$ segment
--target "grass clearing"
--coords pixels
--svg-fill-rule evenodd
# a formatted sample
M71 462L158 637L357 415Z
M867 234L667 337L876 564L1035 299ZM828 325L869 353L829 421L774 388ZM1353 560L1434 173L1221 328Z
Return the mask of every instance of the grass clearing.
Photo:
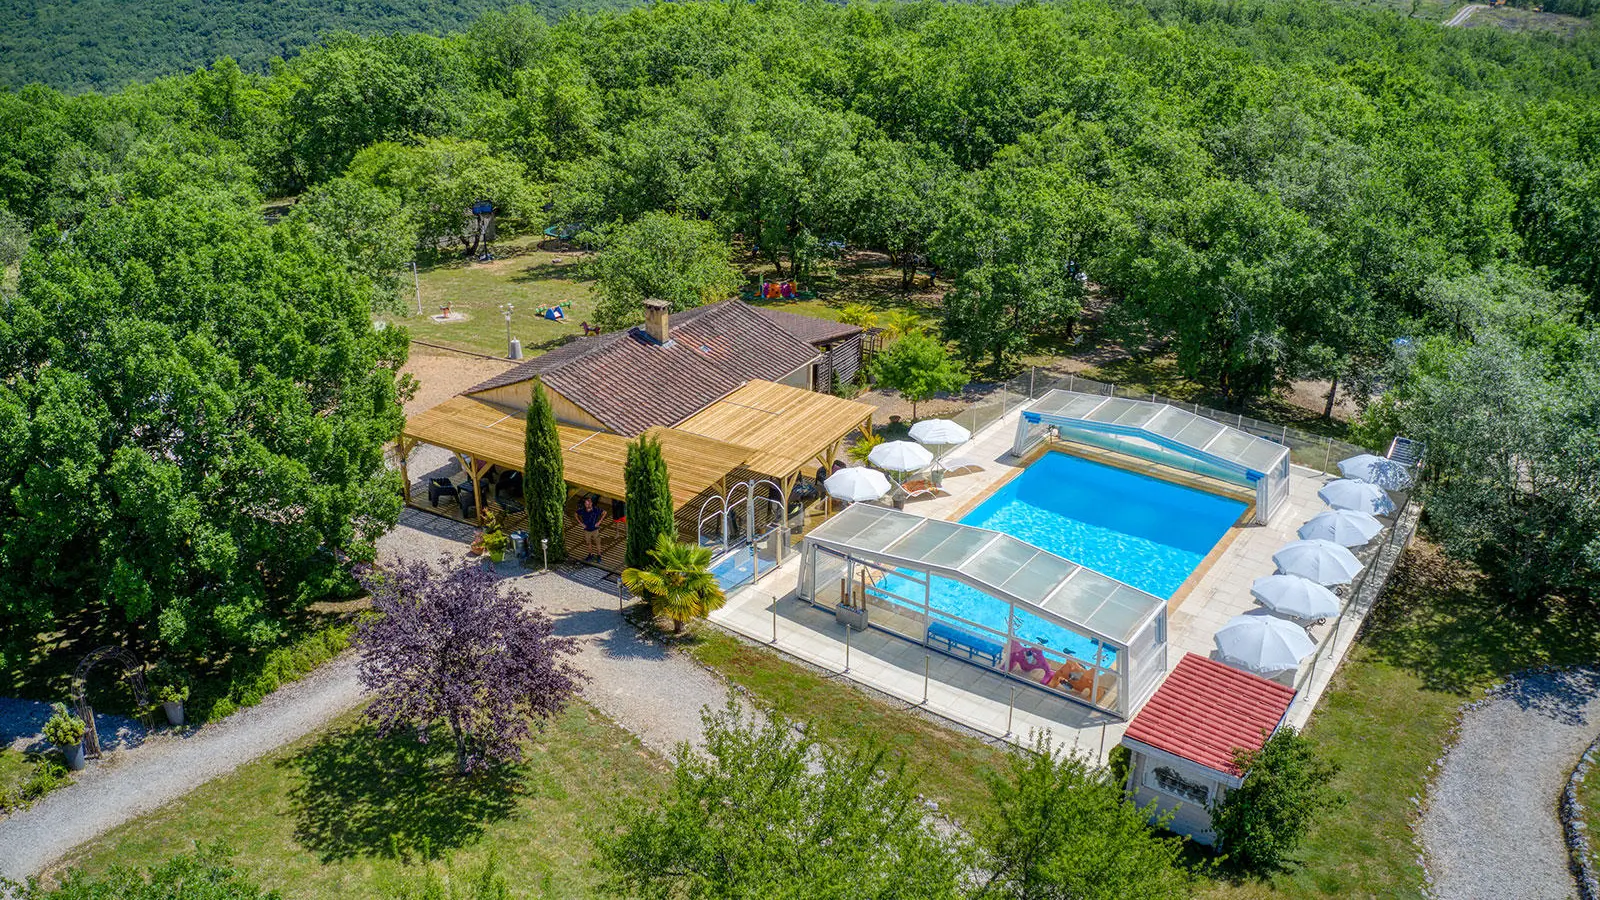
M465 784L448 774L452 758L448 739L420 745L408 735L380 741L358 713L347 716L328 729L200 787L184 797L77 849L63 864L99 873L115 865L149 867L191 848L194 842L224 839L236 852L235 863L253 878L298 900L393 897L397 883L420 876L425 858L449 856L457 870L476 871L492 850L522 896L571 898L593 896L590 830L605 826L618 806L653 799L667 784L666 766L629 735L585 705L576 702L549 724L521 765Z
M751 692L761 704L783 717L811 724L815 738L830 742L877 742L905 763L918 782L922 793L939 804L942 811L959 821L972 822L989 804L989 792L983 774L1000 770L1007 751L872 698L847 684L831 679L709 627L701 627L688 650L698 660Z
M401 278L400 303L407 314L379 316L380 320L405 325L414 339L503 358L507 349L506 322L498 306L509 303L514 306L510 335L521 340L525 356L537 355L582 332L580 322L593 319L595 302L589 282L580 274L582 254L549 252L538 248L542 235L512 237L493 246L496 259L484 263L462 259L446 260L420 270L415 284L408 273ZM429 319L447 304L467 319L442 325ZM564 321L549 321L538 314L539 308L569 303ZM417 314L416 286L420 286L422 315Z

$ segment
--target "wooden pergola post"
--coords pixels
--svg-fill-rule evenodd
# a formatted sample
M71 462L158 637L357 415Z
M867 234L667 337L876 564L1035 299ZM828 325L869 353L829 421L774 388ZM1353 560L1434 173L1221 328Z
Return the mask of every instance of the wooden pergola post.
M397 440L397 449L400 473L402 478L402 495L403 505L410 505L410 483L407 465L407 457L411 448L415 446L415 441L408 443L403 433Z

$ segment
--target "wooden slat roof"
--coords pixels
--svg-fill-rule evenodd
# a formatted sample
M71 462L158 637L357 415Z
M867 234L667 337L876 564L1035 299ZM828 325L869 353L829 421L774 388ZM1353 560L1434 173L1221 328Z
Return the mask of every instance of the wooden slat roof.
M467 396L458 396L408 418L404 431L405 438L442 447L501 467L522 471L524 464L525 416ZM673 428L650 428L646 433L659 440L668 469L674 507L681 507L756 454L748 448ZM628 439L620 435L557 424L562 447L565 479L571 484L612 498L626 498L624 473Z
M674 426L675 430L688 432L732 444L756 448L746 463L747 468L781 478L815 465L816 457L858 428L863 426L875 412L874 406L768 381L752 381Z

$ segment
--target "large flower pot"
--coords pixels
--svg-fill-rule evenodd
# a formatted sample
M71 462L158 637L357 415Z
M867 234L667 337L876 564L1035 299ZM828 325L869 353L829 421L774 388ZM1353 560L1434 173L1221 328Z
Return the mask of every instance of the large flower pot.
M162 702L161 705L164 713L170 725L175 726L180 726L184 724L185 718L183 702Z
M66 764L69 770L76 771L81 770L85 767L86 753L81 741L72 746L61 748L64 755Z
M868 626L868 610L864 607L856 607L840 605L835 608L836 621L856 631L865 631Z

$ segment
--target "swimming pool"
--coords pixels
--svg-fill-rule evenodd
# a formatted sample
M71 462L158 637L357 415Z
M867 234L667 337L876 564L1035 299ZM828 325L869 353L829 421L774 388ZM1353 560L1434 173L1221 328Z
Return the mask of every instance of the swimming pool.
M1048 452L959 520L964 524L1002 532L1163 599L1171 597L1248 507L1244 502L1058 452ZM945 612L1005 634L1011 604L960 582L934 576L929 585L931 613ZM1089 662L1109 667L1115 655L1109 647L1101 651L1096 642L1018 609L1016 635ZM902 575L889 575L875 585L885 599L920 607L923 586Z

